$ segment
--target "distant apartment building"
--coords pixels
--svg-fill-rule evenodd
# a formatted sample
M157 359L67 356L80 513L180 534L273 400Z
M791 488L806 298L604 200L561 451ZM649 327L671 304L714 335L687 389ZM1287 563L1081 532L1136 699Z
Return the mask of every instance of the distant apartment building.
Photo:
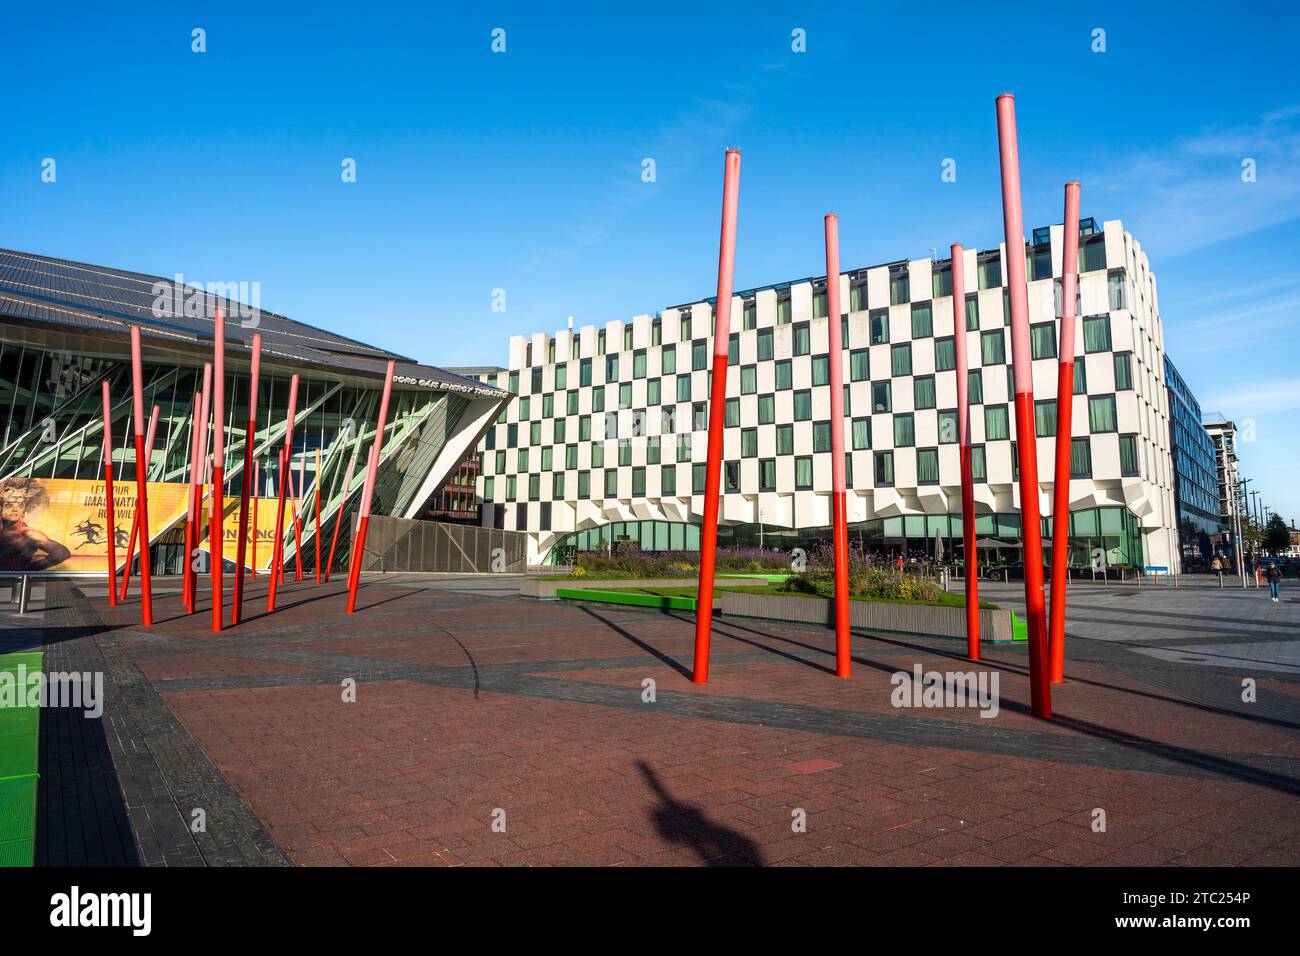
M831 422L826 277L811 277L739 292L732 298L720 538L722 545L800 545L830 535L831 428L843 428L851 536L865 549L930 549L937 535L950 555L961 550L961 519L954 336L966 335L978 536L1014 543L1021 536L1016 441L1036 440L1044 534L1050 534L1054 457L1063 226L1035 228L1026 255L1036 409L1034 437L1018 436L1012 406L1011 355L1004 247L965 251L960 328L954 329L951 261L926 258L855 269L838 276L843 307L844 421ZM630 540L646 550L697 549L703 500L714 303L709 298L598 326L510 339L508 368L482 378L515 396L483 439L479 487L485 525L528 532L532 562L546 561L557 548L584 550ZM1214 505L1202 496L1205 446L1181 413L1186 442L1174 419L1155 280L1141 246L1117 221L1081 222L1072 444L1069 481L1071 562L1082 566L1099 547L1113 565L1180 567L1180 522L1174 444L1190 449L1187 508L1196 522L1213 518Z

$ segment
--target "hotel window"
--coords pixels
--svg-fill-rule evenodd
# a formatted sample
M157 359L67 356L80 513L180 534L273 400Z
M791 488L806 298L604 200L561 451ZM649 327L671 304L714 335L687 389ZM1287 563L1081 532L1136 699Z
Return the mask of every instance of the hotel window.
M605 461L605 446L603 441L592 444L591 451L591 466L594 468L603 468Z
M1073 394L1078 395L1087 393L1086 375L1086 363L1081 360L1074 365L1073 382Z
M706 487L706 479L707 475L705 463L697 463L692 466L692 489L694 494L704 494Z
M703 370L707 368L707 340L702 339L692 342L692 370Z
M1003 327L1010 327L1010 298L1009 289L1004 287L1002 290L1002 303Z
M687 373L676 377L676 391L677 401L682 402L690 401L691 397L691 378Z
M818 453L831 451L831 431L829 422L816 422L813 426L813 451Z
M1005 348L1004 333L1000 330L981 332L981 349L982 365L987 366L1005 363Z
M519 412L519 420L521 423L527 420L531 417L531 398L526 396L519 400L518 406Z
M871 418L854 418L852 422L852 448L857 451L871 448Z
M579 441L586 442L591 440L591 415L584 415L579 418Z
M894 436L894 447L912 447L915 443L914 416L910 413L894 414L893 422Z
M572 338L571 343L571 358L576 359L580 358L581 352L581 337L575 334Z
M662 322L660 318L656 317L652 322L651 333L651 346L659 346L662 342Z
M579 381L580 387L592 386L592 358L581 359Z
M808 323L799 323L793 327L793 354L798 356L810 354L810 327Z
M915 377L913 382L914 388L914 407L919 410L936 408L935 379L933 375Z
M804 490L811 489L813 484L813 461L811 457L804 456L795 458L795 482L796 490Z
M646 350L642 349L633 353L633 377L637 379L645 378L647 373Z
M987 481L986 453L984 445L971 445L971 459L972 479L978 481Z
M508 389L510 393L517 395L519 394L519 371L512 371L509 376L509 382Z
M779 455L792 455L794 450L793 431L793 425L787 424L777 425L776 434L776 453Z
M872 413L891 412L892 402L892 390L890 382L877 382L872 384Z
M1128 477L1135 477L1140 475L1140 465L1137 446L1137 436L1133 434L1120 435L1119 441L1120 463L1121 476Z
M1030 325L1032 359L1047 359L1056 357L1056 328L1054 322L1047 322Z
M1027 271L1032 280L1048 279L1052 277L1052 261L1050 244L1047 238L1043 238L1041 242L1035 235L1035 246L1027 255Z
M790 324L792 317L790 292L778 293L776 305L776 325Z
M957 443L959 436L959 427L958 412L955 408L948 410L941 410L938 414L938 432L940 444L946 444Z
M1010 457L1012 468L1012 480L1018 480L1020 472L1019 465L1018 449L1016 441L1010 441Z
M939 483L939 462L937 449L917 449L917 481L919 485L931 485Z
M523 448L518 451L517 460L517 471L521 472L525 472L529 471L529 449Z
M772 424L775 420L775 399L773 395L767 394L759 397L758 402L758 422L760 425L765 424Z
M830 368L829 357L824 355L814 356L812 362L812 385L817 386L828 385L830 378L829 374Z
M794 421L804 421L811 420L812 416L811 399L811 390L799 390L794 393Z
M646 469L643 467L634 467L632 470L632 497L645 497L646 493Z
M741 367L740 374L740 380L741 394L754 394L757 390L757 369L755 365L750 365Z
M891 373L894 377L912 374L911 342L896 344L891 347Z
M615 469L609 469L604 472L604 496L607 498L616 498L618 495L618 471Z
M855 312L867 311L868 307L867 284L865 279L851 281L850 289L850 299L849 312Z
M787 359L776 362L775 369L775 386L777 390L786 390L792 388L792 361Z
M847 383L842 386L842 397L843 413L850 416L852 412L851 391L850 386Z
M771 458L761 460L759 465L760 485L760 491L774 491L776 479L776 460Z
M601 329L598 333L598 342L597 355L606 355L606 331Z
M499 474L505 472L506 468L506 451L496 451L495 468L495 472Z
M1088 353L1107 351L1111 349L1110 319L1108 315L1087 317L1083 321L1084 343L1084 351Z
M513 501L517 496L517 481L516 476L512 475L506 477L506 500Z
M563 500L565 496L565 472L558 472L553 475L552 490L552 498L555 500Z
M955 339L951 336L935 339L934 343L935 359L935 371L947 371L956 369L955 350Z
M742 301L742 328L745 330L751 330L756 328L757 317L756 308L756 300L752 297L748 297Z
M1070 470L1071 478L1091 478L1091 470L1090 439L1086 437L1072 438L1070 452Z
M882 309L871 312L869 317L870 331L870 345L889 343L889 319L888 310Z
M624 327L623 338L623 350L628 351L632 349L633 345L633 328L630 324Z
M952 294L952 270L951 261L949 264L935 269L932 273L932 298L938 299Z
M676 465L666 465L661 468L661 486L660 491L662 496L675 496L676 492Z
M725 402L725 418L724 423L725 427L736 427L740 425L740 404L738 398L728 398Z
M910 280L908 268L905 266L891 272L890 279L890 305L897 305L906 303L910 301Z
M646 440L646 460L647 464L660 464L662 459L661 436L648 436Z
M1105 242L1104 235L1096 235L1081 243L1079 249L1079 272L1089 272L1106 268Z
M703 431L708 429L708 407L706 402L697 402L692 404L693 431Z
M1112 270L1108 275L1108 291L1109 307L1110 311L1122 310L1126 308L1126 289L1125 274L1123 270Z
M758 454L758 436L756 428L746 428L741 430L741 456L744 458L755 458Z
M869 367L869 350L862 349L850 352L850 381L868 381L870 376Z
M1000 261L1000 255L995 254L977 261L977 269L978 289L983 290L1001 287L1002 283Z
M556 391L563 391L567 386L567 363L556 366L554 375L555 377L554 385Z
M485 435L485 450L495 450L497 430L496 428L489 428Z
M606 356L606 363L605 382L610 383L617 381L619 377L619 355L616 353Z
M542 392L543 382L543 370L539 367L531 370L530 379L530 394L536 394Z
M893 451L879 451L874 453L874 484L879 487L884 486L892 486L894 482Z
M828 294L826 288L814 291L812 299L813 319L827 317L827 298Z
M965 307L966 329L969 331L978 330L979 326L978 295L974 293L965 296Z
M933 328L932 307L930 303L913 304L911 310L911 327L913 339L929 337L933 335Z
M658 406L661 402L661 379L655 379L647 382L647 406Z
M537 446L541 444L541 421L530 423L530 433L529 444L533 446Z
M976 404L982 404L983 400L982 383L982 369L973 369L968 371L968 380L967 384L968 392L968 403L973 405Z
M603 412L605 409L605 397L606 391L603 386L594 389L592 393L592 412Z
M758 355L757 356L759 361L764 361L771 360L774 355L774 334L772 328L759 331L757 338Z
M529 500L535 501L540 499L540 474L531 474L528 480L528 494Z
M692 455L692 443L690 434L683 434L678 436L677 441L677 449L676 460L679 462L690 462Z
M1133 389L1131 360L1133 354L1129 352L1116 352L1114 356L1114 374L1116 391Z
M739 363L739 333L732 333L728 339L728 364L733 366Z
M566 445L565 452L565 467L569 470L576 470L578 466L578 446L575 444Z
M542 414L543 418L549 418L553 417L554 413L553 407L554 403L554 396L549 393L543 396L542 407Z
M985 435L986 441L1001 440L1009 439L1009 425L1008 410L1006 405L994 405L985 407Z
M486 477L484 483L484 501L490 502L494 500L494 479L491 477Z
M627 409L631 407L632 403L632 387L631 383L622 383L619 387L619 407L622 409Z
M661 374L674 374L676 371L676 350L675 345L670 344L663 347L661 354Z
M578 486L577 495L578 499L582 500L590 498L590 471L583 471L578 473Z
M1055 399L1035 401L1035 429L1037 437L1047 437L1056 435L1057 429L1057 403Z
M515 448L518 444L518 423L512 423L507 426L507 448Z
M1095 433L1104 433L1116 431L1116 403L1114 394L1089 398L1089 412L1090 432Z

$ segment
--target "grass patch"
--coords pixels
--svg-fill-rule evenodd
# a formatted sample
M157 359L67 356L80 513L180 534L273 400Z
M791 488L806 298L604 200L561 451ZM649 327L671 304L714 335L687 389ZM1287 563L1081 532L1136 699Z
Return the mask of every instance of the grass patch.
M714 591L715 597L721 592L770 595L786 597L818 598L831 596L786 589L782 584L770 583L762 586L716 585ZM945 607L965 607L964 595L951 592L940 592L939 600L933 601L878 598L870 597L850 597L853 601ZM667 597L697 597L698 587L693 586L660 586L629 588L612 588L608 590L626 593L635 593ZM983 609L998 610L999 606L990 602L980 601L978 606Z

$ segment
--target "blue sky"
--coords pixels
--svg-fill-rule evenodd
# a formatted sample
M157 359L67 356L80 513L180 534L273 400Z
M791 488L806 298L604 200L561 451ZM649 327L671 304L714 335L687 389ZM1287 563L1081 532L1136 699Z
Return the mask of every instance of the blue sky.
M1252 5L1250 15L1205 4L1019 4L1009 16L985 8L887 4L463 5L362 5L324 1L310 5L142 3L120 10L15 7L3 21L8 92L0 151L0 246L204 281L258 281L262 306L441 365L503 363L508 335L625 317L713 294L723 148L744 150L736 279L738 289L822 272L821 214L839 213L844 268L927 254L954 241L985 248L1001 240L993 98L1004 89L1017 93L1027 228L1060 220L1062 183L1083 182L1083 215L1122 219L1146 249L1158 280L1167 349L1205 407L1254 424L1254 441L1242 444L1245 471L1283 517L1300 520L1300 268L1300 96L1292 46L1300 18L1283 5ZM942 159L957 160L957 182L940 182ZM40 181L43 158L57 160L57 183ZM491 53L491 30L506 29L506 53ZM207 53L191 52L193 28L206 29ZM341 182L340 162L356 159L357 182ZM1256 159L1257 181L1242 183L1241 160ZM656 182L641 182L642 158L656 160ZM791 51L793 29L806 30L806 53ZM506 312L491 311L495 288L506 290ZM1093 53L1093 29L1105 29L1106 52Z

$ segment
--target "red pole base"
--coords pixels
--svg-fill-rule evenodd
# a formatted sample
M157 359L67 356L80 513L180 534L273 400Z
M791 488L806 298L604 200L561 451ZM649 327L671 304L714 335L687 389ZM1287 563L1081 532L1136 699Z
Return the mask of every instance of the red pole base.
M137 510L137 515L133 523L128 545L128 549L124 566L119 600L125 602L128 592L128 587L130 576L130 567L134 557L139 523Z
M152 609L151 579L149 550L147 486L145 443L145 436L138 431L135 436L137 483L137 496L136 511L140 534L140 582L142 597L142 623L146 626L151 626L153 622Z
M360 518L354 546L354 551L349 574L349 595L347 605L347 613L352 614L355 610L361 563L360 556L364 550L364 544L368 527L368 514Z
M1052 524L1052 577L1048 648L1050 681L1054 684L1062 684L1064 680L1064 630L1067 586L1070 463L1074 361L1061 361L1058 372L1058 430L1055 454L1054 488Z
M212 592L212 632L221 632L224 625L224 568L223 564L224 528L223 516L224 510L224 497L223 466L215 463L212 472L212 516L210 520L210 544Z
M115 517L114 513L112 469L111 460L105 460L105 480L106 502L108 579L108 596L110 606L116 606L117 602L116 593ZM106 451L106 459L109 457Z
M1043 559L1036 473L1035 428L1032 392L1019 392L1015 397L1019 463L1021 478L1021 519L1024 548L1025 595L1027 616L1031 691L1031 708L1034 716L1044 719L1051 718L1050 687L1046 640L1046 622L1043 571Z
M849 678L851 674L851 652L847 530L846 519L846 491L840 490L833 493L833 542L835 554L836 655L836 675L840 678Z

